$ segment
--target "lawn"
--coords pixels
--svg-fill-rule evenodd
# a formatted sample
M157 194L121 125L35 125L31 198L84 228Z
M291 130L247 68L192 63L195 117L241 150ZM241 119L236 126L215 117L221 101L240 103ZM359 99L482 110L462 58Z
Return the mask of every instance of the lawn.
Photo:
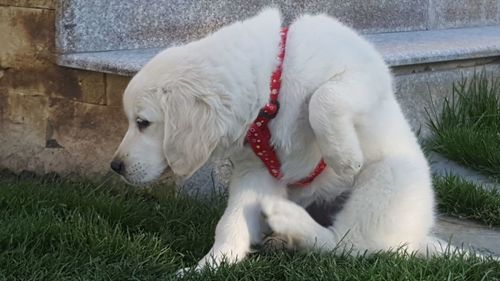
M485 71L475 74L473 78L463 80L454 84L451 98L445 99L442 109L438 110L433 105L428 112L430 118L429 125L432 135L427 144L428 148L462 164L489 175L500 178L500 79L490 78Z
M82 183L63 181L55 179L27 179L3 175L0 184L0 279L7 280L166 280L175 279L174 273L177 269L194 264L211 246L215 225L224 207L224 200L217 198L201 201L190 198L177 197L167 189L158 188L151 192L136 190L120 184L102 183ZM483 262L476 258L459 256L423 259L402 254L382 253L367 257L351 257L343 255L321 254L308 254L262 251L236 266L225 266L216 272L209 271L186 276L185 280L410 280L500 280L500 263L488 260Z
M453 175L447 175L449 176L437 177L434 178L434 186L438 200L438 207L440 212L447 215L476 221L486 225L500 227L500 192L495 189L486 190L482 187Z

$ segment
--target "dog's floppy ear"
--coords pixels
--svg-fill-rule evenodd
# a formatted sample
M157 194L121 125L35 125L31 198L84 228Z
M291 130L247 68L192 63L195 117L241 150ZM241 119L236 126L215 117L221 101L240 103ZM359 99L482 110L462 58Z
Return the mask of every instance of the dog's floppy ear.
M223 133L218 118L216 110L210 102L210 97L197 96L180 92L165 93L162 101L162 105L164 112L165 119L164 146L164 152L168 163L176 175L183 177L189 177L207 161L217 145Z

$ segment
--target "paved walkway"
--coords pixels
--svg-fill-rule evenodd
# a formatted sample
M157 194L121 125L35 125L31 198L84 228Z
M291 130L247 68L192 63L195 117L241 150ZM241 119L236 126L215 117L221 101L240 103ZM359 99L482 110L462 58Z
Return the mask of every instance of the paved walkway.
M437 225L434 231L435 236L447 241L451 241L452 245L459 247L463 247L465 249L472 248L482 253L495 255L500 257L500 229L496 228L492 228L472 222L448 217L441 217L438 221Z
M463 166L436 154L433 154L429 157L430 161L432 172L438 175L447 175L452 174L468 180L472 182L483 186L484 188L488 189L497 188L500 192L500 184L498 181Z
M483 253L489 253L500 257L500 229L490 227L465 220L447 217L440 217L434 232L438 237L447 241L451 239L452 244L456 246L467 248L471 247ZM473 171L443 157L439 155L434 154L430 157L432 172L438 175L444 175L453 174L482 186L486 189L496 189L500 190L500 183L496 180L492 179L477 172Z

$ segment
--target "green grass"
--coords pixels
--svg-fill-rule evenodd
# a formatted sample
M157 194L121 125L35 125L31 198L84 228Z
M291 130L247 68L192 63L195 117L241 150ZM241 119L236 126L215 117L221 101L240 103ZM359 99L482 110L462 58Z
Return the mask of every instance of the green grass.
M207 252L212 243L215 225L224 207L223 200L214 198L203 202L188 198L176 197L170 192L157 190L153 194L119 185L65 182L59 180L19 179L15 177L2 178L0 182L0 280L173 280L176 269L192 265ZM481 261L477 258L459 256L423 259L402 254L381 253L368 257L354 257L312 253L306 254L264 251L235 266L224 266L217 272L206 271L201 274L188 275L185 280L409 280L500 280L500 263L489 260Z
M494 189L486 190L469 181L464 180L456 176L450 175L447 176L434 178L434 186L438 200L438 208L440 212L451 216L474 220L487 225L500 227L500 192Z
M428 113L430 120L428 124L432 135L427 145L430 149L458 162L489 175L500 177L500 79L488 78L486 72L475 73L473 78L469 80L465 79L453 85L453 92L451 97L444 100L440 113L433 106Z

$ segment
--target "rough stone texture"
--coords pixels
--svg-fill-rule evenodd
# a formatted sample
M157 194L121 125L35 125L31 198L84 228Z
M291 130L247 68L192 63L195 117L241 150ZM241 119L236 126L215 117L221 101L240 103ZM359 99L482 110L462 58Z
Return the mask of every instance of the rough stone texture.
M54 26L54 10L49 10L0 6L0 34L5 43L0 50L0 70L2 74L0 80L0 90L6 94L13 93L25 95L58 97L98 104L105 103L104 77L102 73L76 71L58 67L52 63L54 59L53 50Z
M104 85L104 74L96 72L81 71L75 70L65 69L52 65L47 65L34 68L19 65L14 67L3 70L3 76L0 80L0 90L10 93L17 93L27 95L43 95L49 97L56 97L95 104L106 104L106 95Z
M26 153L26 148L33 147L45 147L45 132L47 125L46 121L47 117L48 98L43 96L31 96L12 94L2 94L0 101L1 108L0 111L0 143L3 143L0 147L0 164L12 157L17 157L17 153Z
M106 104L112 106L122 106L122 99L123 93L131 78L132 77L116 75L108 74L106 76L106 97L107 99Z
M0 0L0 5L19 7L40 8L50 9L54 9L56 0Z
M474 26L497 25L500 23L500 1L496 0L430 0L431 4L429 6L429 28L433 29L440 28L451 28L469 26Z
M47 140L52 140L52 148L59 149L65 149L68 153L68 157L60 167L53 167L53 171L63 173L68 169L81 175L98 174L105 174L109 169L109 163L116 148L120 142L122 137L125 133L127 125L121 106L101 106L78 102L70 101L66 99L52 99L49 109L47 137ZM70 165L65 167L62 165Z
M107 84L103 73L67 69L54 65L54 10L18 6L30 3L20 0L15 6L0 6L0 34L3 44L0 50L0 144L0 168L7 168L18 172L24 170L34 171L39 173L58 172L63 174L74 173L81 175L104 175L108 169L108 161L122 137L126 126L126 122L120 105L104 106L108 101L107 92L114 95L108 100L113 100L121 90L113 83Z
M404 113L415 131L420 131L421 136L424 137L428 135L428 130L426 126L427 117L426 109L431 109L431 105L434 104L434 107L438 112L442 105L443 99L451 94L451 85L455 82L463 78L471 77L478 69L474 67L464 68L451 69L440 71L430 71L419 73L414 73L403 75L399 75L395 77L395 89L397 98L401 105ZM486 71L495 77L500 77L500 65L496 64L491 64L484 67Z
M2 144L0 148L0 166L18 172L25 170L40 173L56 172L64 175L70 173L82 176L104 175L108 170L109 161L126 128L126 124L120 107L101 106L71 101L64 99L49 99L45 97L22 97L18 95L12 95L12 100L7 105L6 116L2 116L0 124L0 140Z
M20 64L31 69L42 66L45 66L46 62L52 58L51 52L54 48L54 44L52 38L54 38L54 28L39 28L53 25L54 19L54 11L48 10L26 8L8 7L0 6L0 32L2 40L2 46L0 49L0 66L3 68L14 68Z
M358 0L329 0L309 1L305 0L267 1L263 0L241 1L212 0L192 1L177 0L169 1L149 1L146 6L143 1L137 0L122 1L118 0L103 1L99 0L80 0L64 1L60 0L58 12L57 29L57 42L58 50L63 53L129 49L164 47L200 38L226 24L253 16L266 6L280 6L287 22L299 15L307 12L312 13L322 12L335 16L354 27L366 32L421 30L425 29L427 25L428 0L376 0L372 1Z
M493 27L485 27L432 31L420 31L396 33L387 33L366 35L367 39L372 42L381 53L386 61L391 66L399 66L478 58L500 56L500 26ZM132 75L162 49L141 49L133 50L67 54L58 56L58 64L69 67L125 75Z
M104 52L79 53L59 55L57 59L57 63L62 66L70 67L79 69L83 69L108 73L122 75L128 75L130 76L134 74L154 56L162 50L160 49L138 49L136 50L108 51Z
M432 31L420 31L400 33L391 33L367 35L367 39L370 40L383 55L387 63L392 66L410 65L436 62L499 56L500 54L500 26L485 27L467 28Z
M488 227L471 222L447 217L440 217L435 228L434 233L440 238L446 241L451 241L452 245L462 248L467 250L471 248L485 254L492 254L496 256L500 256L500 229Z

